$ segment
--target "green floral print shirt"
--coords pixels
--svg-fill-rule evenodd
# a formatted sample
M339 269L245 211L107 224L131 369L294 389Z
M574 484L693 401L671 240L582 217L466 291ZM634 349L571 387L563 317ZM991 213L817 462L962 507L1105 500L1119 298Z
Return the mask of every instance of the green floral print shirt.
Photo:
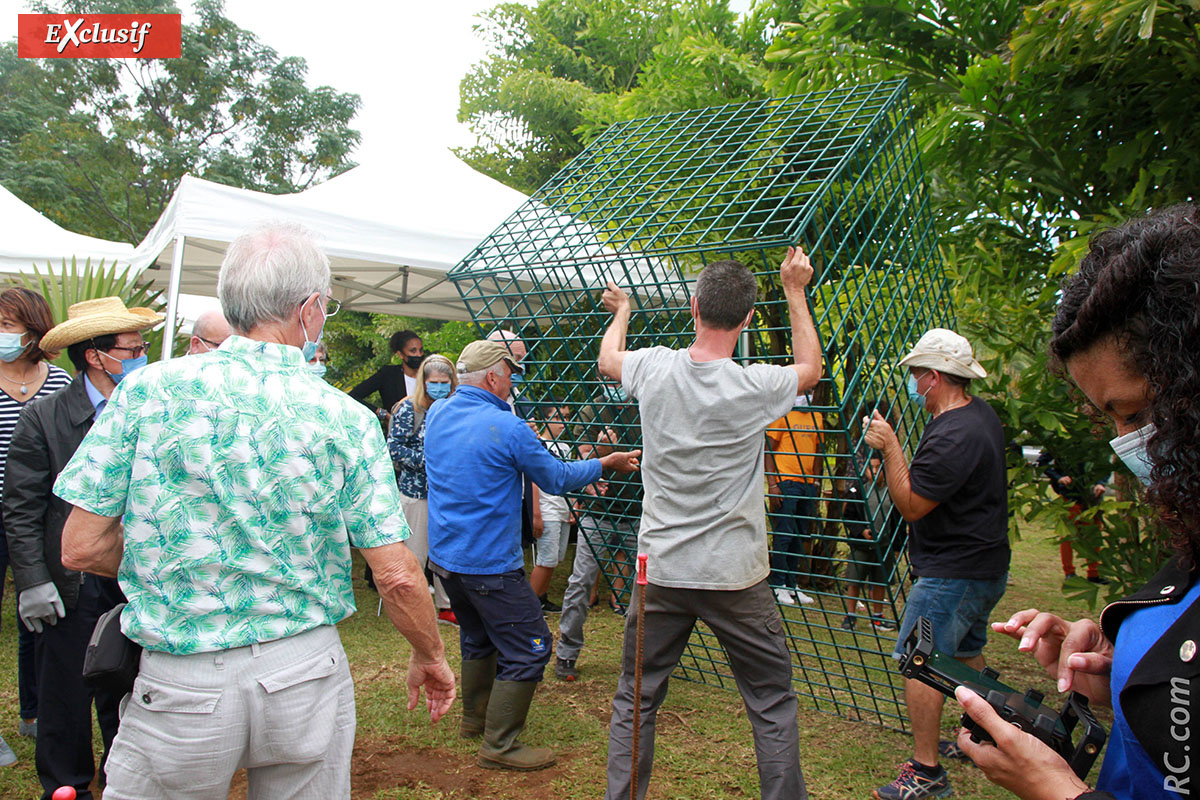
M122 615L122 630L145 648L180 655L228 649L286 637L323 625L334 624L356 611L351 582L351 547L370 548L402 541L410 535L379 424L366 408L309 372L298 348L232 336L218 350L150 365L124 379L54 486L57 496L94 514L123 518L124 550L117 578L129 602Z

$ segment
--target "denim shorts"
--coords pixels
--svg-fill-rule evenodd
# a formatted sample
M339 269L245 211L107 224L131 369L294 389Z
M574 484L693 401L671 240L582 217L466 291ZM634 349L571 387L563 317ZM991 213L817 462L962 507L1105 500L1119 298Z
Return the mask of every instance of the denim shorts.
M921 578L913 586L908 594L894 655L897 660L904 655L904 644L919 617L925 617L932 623L935 649L945 654L960 658L970 658L981 654L986 643L989 615L1007 589L1007 573L997 578L983 580L936 578Z

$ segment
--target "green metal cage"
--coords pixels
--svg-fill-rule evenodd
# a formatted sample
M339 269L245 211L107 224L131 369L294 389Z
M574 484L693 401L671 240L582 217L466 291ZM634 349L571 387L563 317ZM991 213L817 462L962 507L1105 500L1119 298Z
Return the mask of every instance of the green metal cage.
M626 347L687 347L693 338L689 304L694 277L708 262L732 258L749 266L760 281L759 304L734 358L742 362L790 363L790 328L777 270L788 245L802 244L817 270L809 296L825 356L825 376L810 399L771 430L767 447L778 477L799 497L771 511L772 586L779 587L786 637L794 655L793 685L803 704L841 716L904 729L903 690L891 657L909 578L904 525L874 500L886 492L862 442L861 418L877 407L886 412L911 454L923 423L907 397L898 360L928 327L953 327L953 315L927 199L905 83L893 81L779 99L676 113L614 125L556 175L449 273L482 332L503 328L520 334L529 349L520 401L527 416L537 421L566 405L570 423L559 439L584 458L607 427L623 447L641 446L636 405L600 375L595 362L609 316L599 301L600 291L610 279L631 293L633 311ZM611 480L596 494L576 497L610 588L627 603L642 489L636 478ZM677 673L683 678L730 688L735 686L723 651L710 631L698 623ZM792 585L814 602L799 605Z

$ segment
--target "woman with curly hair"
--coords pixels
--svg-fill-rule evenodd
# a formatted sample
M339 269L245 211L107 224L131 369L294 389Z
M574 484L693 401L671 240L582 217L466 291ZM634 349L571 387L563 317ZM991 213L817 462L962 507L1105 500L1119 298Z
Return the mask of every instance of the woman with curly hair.
M1078 690L1096 704L1112 705L1115 720L1094 792L1074 774L1065 761L1035 738L1001 721L991 707L974 693L959 689L959 699L968 713L994 736L996 747L971 742L964 731L958 742L990 779L1024 798L1180 798L1200 790L1200 745L1200 715L1195 714L1200 683L1200 583L1197 563L1200 552L1200 213L1195 206L1181 205L1149 214L1094 237L1077 273L1067 280L1053 325L1052 354L1094 406L1113 421L1118 436L1111 443L1125 465L1142 481L1172 535L1173 557L1143 589L1104 608L1098 624L1086 619L1072 623L1031 608L992 628L1019 640L1019 650L1033 654L1057 682L1059 691Z

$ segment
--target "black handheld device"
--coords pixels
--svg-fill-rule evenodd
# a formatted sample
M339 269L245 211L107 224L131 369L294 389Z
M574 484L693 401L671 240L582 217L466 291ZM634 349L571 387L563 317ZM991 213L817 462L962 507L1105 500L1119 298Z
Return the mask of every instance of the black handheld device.
M905 653L898 668L906 678L915 679L953 698L957 685L965 686L987 700L1001 718L1020 729L1038 738L1066 760L1078 777L1085 779L1106 739L1106 732L1091 713L1086 696L1071 691L1061 713L1041 703L1045 695L1031 688L1024 694L998 681L999 673L989 668L977 671L954 658L934 649L932 624L927 618L920 617L905 643ZM987 731L964 713L960 724L970 732L972 741L994 743ZM1078 741L1074 740L1078 728Z

